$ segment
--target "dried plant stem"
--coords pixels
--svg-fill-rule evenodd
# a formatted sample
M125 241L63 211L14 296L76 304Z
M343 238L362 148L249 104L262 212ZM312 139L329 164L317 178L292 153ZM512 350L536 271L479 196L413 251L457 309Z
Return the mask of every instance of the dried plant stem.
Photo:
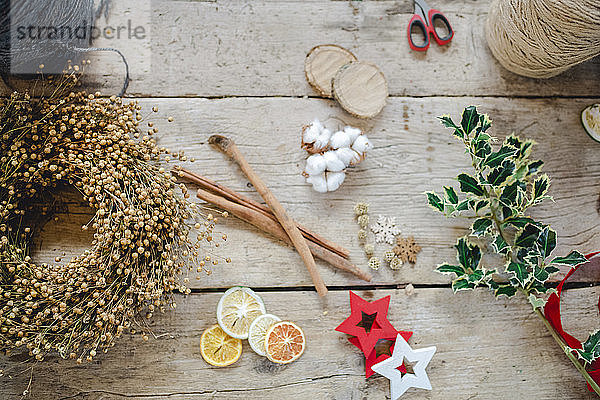
M317 293L322 297L326 295L328 291L318 271L313 257L308 246L307 242L303 237L294 221L290 218L281 204L258 175L254 171L238 149L233 140L219 135L214 135L209 138L209 143L215 145L223 152L228 155L236 162L257 191L273 211L273 212L290 238L291 241L303 260L306 267L310 274Z
M207 190L215 193L230 201L247 207L255 210L266 216L272 220L278 223L277 219L271 209L261 204L207 178L198 174L183 168L179 168L171 172L175 175L191 182ZM343 258L348 259L350 254L349 250L311 231L297 222L298 228L305 238L326 249L337 254Z
M215 194L210 193L200 188L197 193L197 197L231 213L241 219L289 244L292 244L288 236L279 223L269 218L263 214L249 207L235 203ZM347 271L353 274L363 280L370 281L373 277L367 272L363 271L348 261L337 254L310 241L309 240L308 245L312 254L339 269Z

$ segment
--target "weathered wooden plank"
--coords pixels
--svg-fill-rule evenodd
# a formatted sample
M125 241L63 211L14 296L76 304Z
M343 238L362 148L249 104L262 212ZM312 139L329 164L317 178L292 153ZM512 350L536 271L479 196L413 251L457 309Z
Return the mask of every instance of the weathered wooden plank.
M484 37L485 18L491 1L439 0L434 6L444 12L453 25L456 35L449 46L432 45L426 54L409 50L406 35L406 27L413 11L412 2L389 1L256 1L137 1L115 2L108 23L101 19L97 24L102 27L132 24L142 26L147 34L146 39L98 39L94 44L99 47L118 47L129 58L132 74L129 95L139 96L299 96L316 94L305 81L303 68L304 56L314 45L336 42L354 52L359 59L377 64L388 79L390 94L397 96L473 95L484 96L596 96L600 89L600 60L596 59L577 67L558 77L546 80L523 78L504 70L491 55ZM89 81L93 88L103 87L109 93L119 93L125 68L117 54L105 52L93 55L92 76Z
M96 362L79 367L72 361L53 359L35 367L30 399L144 399L151 398L200 399L273 399L280 398L389 399L389 383L384 377L363 378L363 356L335 328L349 313L348 291L333 291L323 302L312 292L261 293L268 311L297 322L304 328L308 339L306 352L297 362L284 367L278 367L253 353L246 343L240 361L230 367L221 369L209 366L201 359L198 342L202 331L215 322L214 312L220 293L192 295L186 299L178 298L178 309L158 317L151 323L157 338L145 343L138 337L123 337L108 354L100 356ZM402 399L555 399L560 398L594 399L594 395L588 393L584 382L522 298L496 301L484 290L452 296L451 289L420 289L410 298L402 290L358 292L370 300L392 295L389 319L396 328L415 331L410 344L416 348L436 345L438 349L427 371L433 386L433 392L412 389ZM600 291L597 287L567 291L563 305L567 327L581 335L597 326L597 309L595 303ZM0 377L0 397L7 400L17 399L27 384L30 375L24 374L11 379ZM0 368L21 368L17 363L21 356L0 357Z
M293 216L308 227L350 249L352 261L365 268L366 260L356 237L358 227L354 221L352 207L359 199L371 203L371 217L383 214L397 217L404 235L413 235L423 248L416 265L394 272L385 267L375 273L373 284L446 283L448 279L432 271L437 263L454 259L453 245L457 236L464 234L467 220L447 220L425 206L423 191L453 183L452 177L470 166L461 146L436 120L435 116L448 112L457 116L464 105L477 104L494 119L493 133L500 136L512 131L537 140L533 155L547 160L546 170L554 181L550 191L556 200L534 209L534 215L554 226L560 236L557 253L567 253L572 247L586 253L599 249L598 185L600 180L600 145L590 140L579 125L579 112L590 100L471 98L394 98L377 119L369 121L355 121L329 101L317 99L143 99L144 110L158 104L160 112L149 117L158 120L160 144L173 149L185 149L187 155L198 159L189 168L256 199L260 199L237 167L205 142L210 134L220 133L234 138L250 162ZM230 236L221 253L233 257L233 263L216 266L213 274L194 283L199 287L227 287L241 282L252 286L287 286L310 285L310 279L298 255L291 249L232 217L220 228ZM314 118L336 117L367 129L375 147L366 160L348 174L346 181L338 191L323 195L312 191L301 176L305 155L300 148L300 127ZM64 254L76 254L89 244L90 235L81 236L78 227L86 221L85 209L71 205L72 216L62 216L64 223L50 223L41 237L43 249L37 256L48 261ZM319 267L327 285L356 285L364 282L320 263ZM580 279L598 281L598 275L593 273ZM377 255L390 248L386 245L377 245ZM172 115L176 121L167 124L167 115Z

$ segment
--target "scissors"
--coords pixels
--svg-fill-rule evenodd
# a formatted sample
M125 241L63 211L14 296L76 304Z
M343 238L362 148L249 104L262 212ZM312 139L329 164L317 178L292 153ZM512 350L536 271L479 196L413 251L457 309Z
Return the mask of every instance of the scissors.
M448 43L452 40L454 32L447 18L439 11L435 9L431 9L424 0L414 0L415 10L412 18L409 23L407 33L409 45L412 50L419 51L425 51L429 48L430 42L429 37L431 33L438 45L444 45ZM418 31L421 31L424 37L424 42L415 43L412 36L413 28ZM435 22L438 23L436 28Z

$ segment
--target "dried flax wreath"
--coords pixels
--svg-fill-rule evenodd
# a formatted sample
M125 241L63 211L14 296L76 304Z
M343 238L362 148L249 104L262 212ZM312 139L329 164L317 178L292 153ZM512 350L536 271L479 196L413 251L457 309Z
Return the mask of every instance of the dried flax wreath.
M216 219L188 200L189 195L182 186L183 195L178 195L175 180L158 162L173 158L185 161L184 153L173 153L158 147L153 136L157 131L149 121L150 129L142 134L139 124L143 121L138 102L124 103L119 97L102 98L97 95L71 92L72 85L65 87L63 82L62 89L47 97L35 98L25 93L14 93L0 102L0 349L9 350L25 345L32 357L41 361L48 352L57 351L62 357L90 361L100 351L106 351L124 331L131 329L142 311L147 316L175 305L171 296L174 291L190 293L186 287L188 266L195 264L199 271L218 261L201 249L201 242L218 245L213 238ZM91 221L81 228L95 230L91 249L65 263L38 264L30 257L30 242L41 227L40 216L48 212L48 205L59 192L68 187L76 188L95 213ZM192 231L199 234L192 239Z

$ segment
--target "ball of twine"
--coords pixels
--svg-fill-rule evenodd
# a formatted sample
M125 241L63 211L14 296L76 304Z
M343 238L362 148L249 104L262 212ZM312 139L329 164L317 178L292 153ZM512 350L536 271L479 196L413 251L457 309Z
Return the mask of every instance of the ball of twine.
M493 54L505 68L517 74L535 78L548 78L559 74L574 66L592 58L600 54L600 2L596 0L496 0L492 4L487 20L486 35L488 45Z
M0 78L9 88L14 89L8 78L15 76L26 79L30 78L39 79L38 74L12 73L16 71L27 71L43 64L56 63L66 67L72 63L79 64L84 53L102 51L110 51L118 54L125 65L125 76L123 85L119 96L124 95L129 83L129 66L123 53L116 48L108 47L91 47L92 43L91 33L82 39L70 34L51 39L43 36L36 39L23 41L11 39L18 27L46 28L51 27L58 29L65 27L73 29L83 25L88 31L102 15L108 19L111 0L70 0L66 2L62 0L0 0Z

